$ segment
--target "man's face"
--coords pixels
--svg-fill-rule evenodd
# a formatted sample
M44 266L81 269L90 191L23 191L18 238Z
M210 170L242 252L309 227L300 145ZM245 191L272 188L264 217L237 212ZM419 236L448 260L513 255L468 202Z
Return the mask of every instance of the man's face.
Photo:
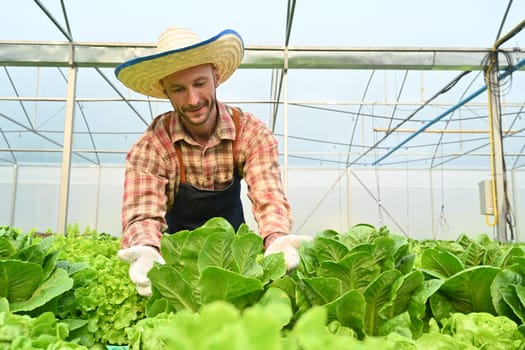
M196 126L203 126L209 122L216 104L216 89L218 78L216 71L212 64L203 64L174 73L164 78L162 83L166 93L176 111L178 112L183 122L187 127Z

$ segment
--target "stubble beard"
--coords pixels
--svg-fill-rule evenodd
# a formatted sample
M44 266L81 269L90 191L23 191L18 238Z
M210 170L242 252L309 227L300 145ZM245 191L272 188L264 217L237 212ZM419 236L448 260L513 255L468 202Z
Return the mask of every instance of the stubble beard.
M195 126L198 127L203 125L207 123L210 119L213 113L216 109L216 98L215 95L212 99L207 101L203 104L198 105L197 108L186 107L182 108L175 106L176 110L180 117L183 121L191 126ZM187 115L187 111L191 112L192 110L199 109L207 106L208 110L205 118L199 122L193 121L191 117Z

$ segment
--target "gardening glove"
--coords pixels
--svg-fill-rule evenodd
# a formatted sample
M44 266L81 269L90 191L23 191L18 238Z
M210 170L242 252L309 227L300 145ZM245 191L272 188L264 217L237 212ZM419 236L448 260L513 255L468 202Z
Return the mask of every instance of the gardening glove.
M299 246L304 242L309 242L313 239L311 236L303 235L287 235L283 236L280 236L270 243L264 254L265 256L276 253L284 252L285 263L286 261L286 267L288 272L296 268L299 264L300 260L299 256L298 251Z
M165 264L165 261L156 248L149 246L138 245L125 249L118 250L118 257L123 261L130 263L129 274L131 281L136 284L138 294L144 296L151 296L152 292L151 287L151 282L147 275L150 270L156 261L161 264Z

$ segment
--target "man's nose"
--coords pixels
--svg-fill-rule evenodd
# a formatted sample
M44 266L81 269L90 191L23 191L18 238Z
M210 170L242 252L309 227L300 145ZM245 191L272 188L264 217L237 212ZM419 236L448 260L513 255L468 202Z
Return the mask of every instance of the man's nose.
M192 88L189 88L187 91L187 103L191 105L197 105L199 101L199 96L197 90Z

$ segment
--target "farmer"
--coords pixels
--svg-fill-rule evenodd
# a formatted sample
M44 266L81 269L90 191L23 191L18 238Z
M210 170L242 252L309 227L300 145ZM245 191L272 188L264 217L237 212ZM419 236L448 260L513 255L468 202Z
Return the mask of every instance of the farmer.
M115 71L117 78L127 87L139 93L156 98L169 99L174 110L157 116L127 154L122 213L123 237L119 258L130 263L129 278L136 284L138 293L147 296L151 295L151 286L147 274L155 262L165 263L159 251L162 234L195 229L214 217L224 217L236 230L245 221L240 194L241 178L246 182L258 231L263 240L266 254L283 252L288 270L294 269L299 263L297 249L303 240L309 240L310 236L290 235L292 220L291 210L281 182L277 142L269 129L252 114L220 102L216 99L216 88L230 77L241 63L244 49L241 37L234 30L225 30L207 40L201 40L191 30L172 26L159 36L156 54L130 60L118 66Z

